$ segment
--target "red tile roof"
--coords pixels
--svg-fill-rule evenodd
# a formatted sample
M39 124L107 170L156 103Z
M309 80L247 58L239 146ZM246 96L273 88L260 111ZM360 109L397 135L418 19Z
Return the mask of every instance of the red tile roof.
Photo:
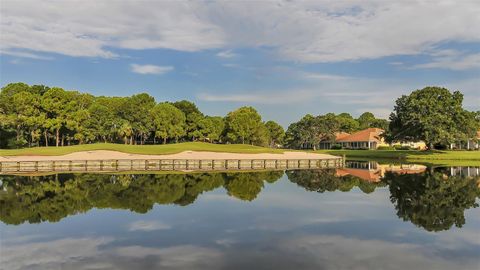
M348 136L350 136L350 134L345 132L339 132L335 134L335 140L337 141Z
M348 136L343 137L339 139L336 140L339 142L364 142L371 141L378 142L382 141L380 136L384 131L383 129L375 128L367 128L369 129L362 130L352 134Z

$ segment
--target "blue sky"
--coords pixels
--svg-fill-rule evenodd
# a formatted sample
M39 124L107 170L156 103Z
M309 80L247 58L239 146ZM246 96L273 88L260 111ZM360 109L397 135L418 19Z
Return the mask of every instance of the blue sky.
M140 92L149 92L157 101L186 99L195 101L203 112L213 115L223 115L239 106L250 105L258 109L265 120L276 120L285 126L307 113L348 112L355 116L365 111L371 111L379 117L387 117L397 97L428 85L436 85L462 91L465 96L464 106L471 110L480 110L480 9L479 1L415 1L371 1L261 2L243 2L229 3L210 1L206 2L100 1L43 1L32 9L33 1L2 1L0 8L0 60L1 84L20 81L32 84L42 84L89 92L98 95L114 95L125 96Z

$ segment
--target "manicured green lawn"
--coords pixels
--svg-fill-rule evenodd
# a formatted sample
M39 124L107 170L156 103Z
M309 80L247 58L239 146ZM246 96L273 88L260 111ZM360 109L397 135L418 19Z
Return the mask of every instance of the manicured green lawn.
M344 155L348 158L374 159L379 160L405 160L411 162L418 162L434 164L441 164L453 166L480 166L480 151L405 151L397 150L393 151L385 150L387 151L379 150L319 150L318 153L326 153L334 155Z
M249 145L235 144L214 144L198 142L189 142L184 143L161 145L129 145L119 144L101 143L80 145L59 147L49 146L51 147L41 147L17 149L0 149L0 155L3 156L28 155L63 155L80 151L107 150L119 151L122 152L136 154L173 154L188 150L195 151L230 152L228 153L283 153L283 150L267 148Z

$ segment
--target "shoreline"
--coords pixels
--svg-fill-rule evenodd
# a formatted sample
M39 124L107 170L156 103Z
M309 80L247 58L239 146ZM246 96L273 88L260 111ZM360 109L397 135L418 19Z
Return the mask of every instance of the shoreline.
M245 160L260 159L293 160L310 159L308 160L321 159L336 159L340 157L332 155L308 152L290 151L286 151L282 153L239 153L219 152L197 151L185 151L174 154L158 154L154 155L150 154L133 154L109 150L94 150L92 151L81 151L63 155L50 156L40 155L4 156L0 156L0 162L33 161L55 161L96 160L133 160L164 159L201 160Z

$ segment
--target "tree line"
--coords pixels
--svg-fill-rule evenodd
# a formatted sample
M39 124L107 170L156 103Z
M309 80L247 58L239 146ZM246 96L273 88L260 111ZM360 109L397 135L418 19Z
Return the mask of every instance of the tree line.
M411 94L402 96L396 100L394 108L388 120L378 119L370 112L363 113L359 118L355 119L348 113L335 114L331 113L315 116L308 114L297 122L291 124L286 131L286 145L292 148L315 148L322 140L335 141L335 135L341 132L349 133L368 128L380 128L385 131L382 135L387 143L424 141L429 149L440 148L445 148L452 143L461 143L469 140L478 141L477 133L480 129L480 111L469 111L463 108L463 94L458 91L450 92L447 88L437 87L426 87L419 90L415 90Z
M384 130L388 129L389 123L386 119L378 119L370 112L365 112L355 119L348 113L342 113L337 115L333 113L328 113L324 115L313 116L309 113L297 122L291 124L286 131L286 143L289 148L312 148L315 150L320 141L325 140L334 141L336 134L341 132L350 133L372 127L384 129Z
M49 87L42 85L28 85L24 83L11 83L2 88L0 94L0 148L16 148L28 146L59 146L100 142L122 142L126 144L152 144L185 141L207 141L217 143L245 143L266 146L272 146L283 143L284 131L280 125L273 121L264 122L258 112L253 107L242 107L229 113L225 117L204 115L191 101L163 102L157 103L153 97L146 93L137 94L129 97L119 97L97 96L76 91L68 91L58 87Z
M402 96L396 100L395 107L388 120L376 118L372 113L366 112L355 118L347 113L336 114L332 113L315 116L308 114L296 122L290 124L285 132L282 126L273 121L263 121L261 116L253 107L245 106L230 112L225 116L209 116L202 113L194 103L186 100L174 102L156 102L154 98L146 93L123 97L94 96L90 94L39 85L30 86L24 83L11 83L2 88L0 94L0 148L17 148L29 146L58 146L99 142L106 142L132 144L151 144L186 141L206 141L214 143L239 143L274 147L279 146L291 148L316 148L322 140L334 141L336 133L343 132L350 133L370 127L385 129L384 138L389 143L408 141L425 141L430 149L456 142L464 142L470 139L476 140L476 134L480 127L480 113L463 109L463 96L459 91L451 92L447 88L435 87L427 87Z

